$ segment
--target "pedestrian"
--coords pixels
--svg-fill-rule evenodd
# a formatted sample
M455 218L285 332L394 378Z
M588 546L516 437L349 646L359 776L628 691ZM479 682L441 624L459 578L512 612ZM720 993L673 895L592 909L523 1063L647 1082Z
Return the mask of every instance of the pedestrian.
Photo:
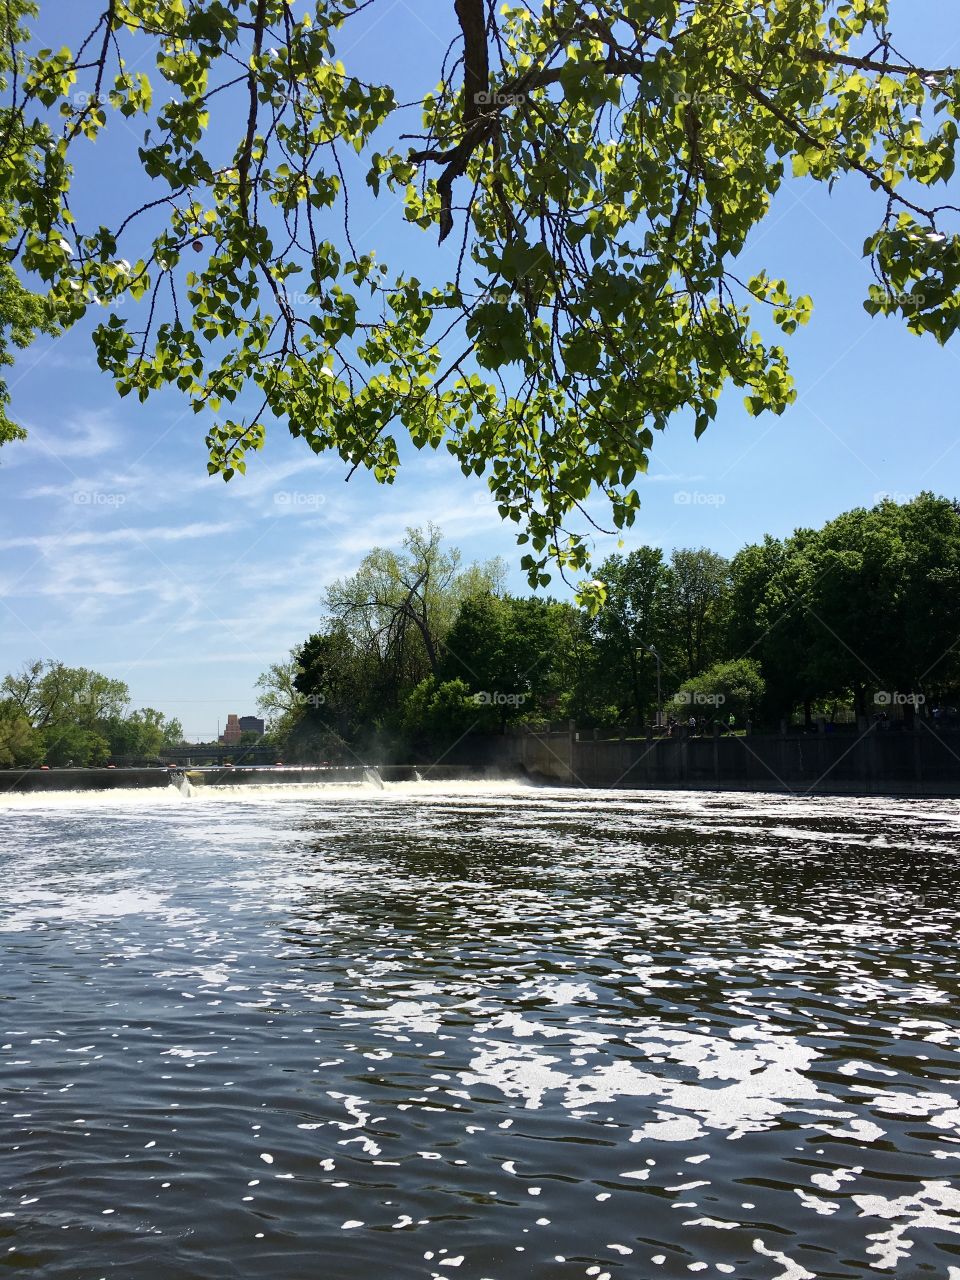
M728 717L728 730L730 734L734 734L736 723L736 719L735 715L732 711Z

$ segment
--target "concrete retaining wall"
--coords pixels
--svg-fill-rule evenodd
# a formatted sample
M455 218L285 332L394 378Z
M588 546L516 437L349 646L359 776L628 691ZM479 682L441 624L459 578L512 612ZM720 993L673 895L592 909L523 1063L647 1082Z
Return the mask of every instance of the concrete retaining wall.
M225 786L295 784L339 784L350 783L361 784L365 782L365 769L357 766L302 767L292 766L272 767L268 769L236 767L199 769L186 771L186 776L192 785L208 787Z
M23 792L123 789L167 787L171 780L171 771L164 768L96 768L52 769L0 770L0 792L10 791Z
M663 738L597 740L571 732L524 733L503 746L504 759L517 759L532 775L572 785L612 788L693 788L867 794L960 795L960 733L939 732L920 724L914 731L891 732L872 728L859 735L764 735L691 737L684 732Z
M180 771L163 768L98 768L11 770L0 770L0 791L32 792L45 791L98 790L125 788L160 788L179 783L185 776L194 787L259 786L286 784L320 785L367 784L371 781L366 766L285 766L269 768L217 767ZM384 782L433 781L454 781L487 776L503 776L504 770L500 763L398 765L377 766L376 771ZM497 750L487 753L496 757Z

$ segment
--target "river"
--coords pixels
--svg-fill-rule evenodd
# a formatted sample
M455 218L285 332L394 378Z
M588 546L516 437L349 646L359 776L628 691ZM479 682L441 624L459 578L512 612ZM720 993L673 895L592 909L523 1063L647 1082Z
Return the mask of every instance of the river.
M952 801L562 790L503 785L395 785L384 788L244 788L186 798L177 792L8 797L0 802L0 1261L6 1273L74 1280L382 1280L672 1280L730 1275L746 1280L839 1280L882 1275L960 1280L960 1005L958 995L960 804Z

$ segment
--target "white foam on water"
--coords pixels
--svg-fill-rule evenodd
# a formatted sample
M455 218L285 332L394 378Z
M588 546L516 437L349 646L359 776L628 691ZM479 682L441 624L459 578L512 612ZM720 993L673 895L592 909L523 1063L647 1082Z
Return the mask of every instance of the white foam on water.
M771 1277L771 1280L817 1280L816 1275L808 1271L799 1264L792 1260L784 1253L768 1247L762 1239L758 1238L753 1241L753 1248L756 1253L776 1261L782 1265L784 1269L776 1276Z
M367 1211L354 1174L357 1165L398 1167L417 1149L417 1168L490 1161L477 1155L495 1127L512 1130L498 1149L494 1177L516 1177L516 1191L561 1226L551 1169L526 1163L523 1109L554 1108L539 1118L571 1132L598 1132L616 1148L609 1185L599 1178L585 1190L589 1211L607 1216L591 1244L594 1262L606 1241L631 1238L613 1217L618 1204L648 1190L695 1195L681 1204L673 1243L708 1257L702 1233L723 1245L738 1222L707 1216L728 1184L725 1140L745 1141L733 1157L749 1161L759 1139L811 1188L778 1192L810 1229L847 1230L860 1209L859 1257L879 1271L905 1256L917 1226L941 1230L942 1220L958 1217L939 1181L898 1199L867 1194L870 1143L907 1126L924 1155L946 1160L960 1108L927 1064L927 1086L912 1078L903 1058L925 1040L952 1052L960 1033L944 1021L903 1015L944 1000L948 976L915 965L915 924L907 910L908 948L891 963L869 945L878 936L876 907L840 893L837 911L792 891L771 895L765 814L781 823L833 813L849 824L852 802L529 789L507 781L202 786L192 798L173 788L15 797L0 829L20 833L1 907L21 930L55 921L130 921L102 933L71 933L92 954L109 941L111 966L120 956L152 966L179 1010L187 998L262 1016L279 1061L285 1041L300 1042L326 1110L309 1107L288 1121L315 1144L316 1169L333 1174L335 1151L357 1197L336 1214ZM744 878L707 884L687 867L675 876L676 846L655 846L678 828L701 836L698 853L732 856L726 832L751 832L735 842ZM187 1050L178 1022L162 1042L162 1066L184 1077L204 1059L234 1075L231 1046ZM767 1280L805 1280L781 1236L756 1239L754 1261ZM413 1065L410 1087L384 1102L336 1091L364 1087L352 1069L403 1079ZM873 1065L851 1055L872 1053L850 1030L875 1023L897 1048ZM270 1145L281 1171L292 1151L273 1115L256 1145ZM782 842L782 856L801 869L821 852L811 841ZM404 860L426 825L443 843L422 842L437 858ZM396 1208L366 1230L420 1226ZM441 1140L440 1128L464 1104L456 1148ZM85 1027L76 1062L85 1066L102 1046ZM405 1149L398 1136L404 1114L426 1127ZM616 877L625 872L656 891L620 893ZM135 918L190 925L158 934ZM491 857L523 850L524 864L505 857L502 875ZM832 1168L838 1158L862 1162L849 1169ZM811 1163L787 1164L802 1148Z
M877 1260L870 1265L880 1269L896 1269L899 1263L909 1257L915 1244L914 1233L921 1229L931 1229L960 1235L960 1191L945 1181L924 1181L919 1191L899 1197L888 1198L878 1195L855 1195L851 1198L861 1211L861 1217L875 1217L888 1220L892 1224L888 1230L871 1234L867 1237L874 1242L866 1251Z
M9 893L0 910L0 932L27 932L59 922L90 922L143 914L164 915L170 923L183 922L190 913L166 910L166 895L146 889L122 889L112 893L86 893L80 887L75 893L63 894L33 890Z
M539 789L533 784L518 780L467 779L454 781L383 781L379 788L361 777L355 782L289 781L234 783L193 782L186 776L181 787L174 778L167 786L54 791L0 792L0 810L52 811L102 809L106 812L129 809L143 810L176 807L187 801L213 804L239 798L252 801L289 799L372 800L377 797L398 799L422 797L495 801L513 795L527 797Z

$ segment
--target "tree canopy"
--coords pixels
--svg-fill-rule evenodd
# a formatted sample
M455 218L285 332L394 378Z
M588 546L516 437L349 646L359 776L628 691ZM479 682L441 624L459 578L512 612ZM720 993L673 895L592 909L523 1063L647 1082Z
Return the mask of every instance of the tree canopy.
M656 711L658 658L662 709L670 719L727 722L770 728L799 716L809 727L815 714L849 720L892 706L904 714L960 705L960 505L926 492L903 506L889 501L843 513L822 527L744 547L730 562L706 548L677 548L666 561L661 550L646 545L597 566L607 586L606 599L596 612L548 598L508 595L478 567L436 581L435 616L449 621L434 632L435 666L431 666L418 639L404 663L372 632L344 626L344 601L366 577L366 569L350 580L351 592L334 592L339 610L284 663L262 676L262 705L295 752L339 754L375 750L405 758L426 758L468 733L504 732L511 723L575 720L581 727L637 727L652 723ZM457 552L443 548L438 530L411 531L408 547L430 548L435 564L459 564ZM379 564L383 553L374 549L363 565Z
M615 527L631 525L654 437L681 410L689 413L698 436L712 422L724 386L741 389L749 413L782 412L796 396L783 347L756 328L760 311L787 336L810 317L811 299L762 270L742 279L736 261L788 174L820 183L860 182L876 196L876 214L864 227L864 306L945 343L960 322L960 238L945 188L955 172L960 78L952 67L918 65L895 40L895 0L537 0L502 7L480 0L443 0L429 15L454 37L441 66L424 51L417 101L404 104L364 66L364 23L408 20L385 0L317 0L298 18L287 0L78 0L73 15L89 14L89 28L75 48L38 49L22 28L31 5L16 0L4 6L0 229L6 261L46 293L49 321L69 326L98 304L111 308L94 333L98 361L124 396L176 386L196 411L215 415L207 435L210 471L230 478L277 420L319 454L329 451L389 482L396 475L402 444L449 449L466 473L484 474L503 516L517 522L531 584L545 583L550 562L578 570L586 564L585 536L568 528L593 491L605 494ZM427 281L378 258L376 245L353 237L351 198L384 200L383 212L455 246L436 255ZM82 217L70 197L91 165L91 144L109 134L119 172L133 174L127 205L116 183L85 187ZM0 283L0 324L17 325ZM125 297L142 303L125 317L112 304Z
M20 672L7 674L0 683L0 767L37 765L93 765L105 763L112 755L145 758L158 756L164 747L177 744L182 738L182 725L150 707L130 711L130 693L125 683L86 668L71 668L52 660L36 660L26 663Z

